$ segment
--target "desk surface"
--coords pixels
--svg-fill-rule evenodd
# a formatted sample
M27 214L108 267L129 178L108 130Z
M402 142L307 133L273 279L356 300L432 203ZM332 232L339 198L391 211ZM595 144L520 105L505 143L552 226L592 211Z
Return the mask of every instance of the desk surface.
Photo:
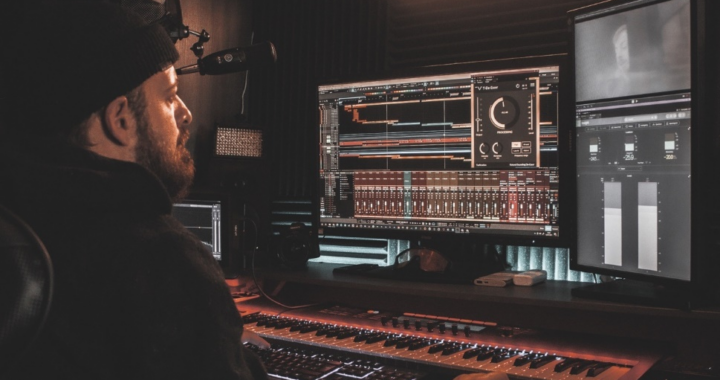
M624 303L608 302L576 297L571 296L571 289L588 284L584 283L563 281L550 281L530 287L518 286L510 286L501 288L484 286L403 281L346 274L333 274L333 269L344 265L320 263L309 263L307 268L299 270L278 269L258 271L264 278L321 286L329 286L346 289L363 289L367 291L376 291L399 296L415 296L419 295L429 298L444 298L461 302L489 302L514 305L521 304L542 307L557 307L596 311L655 316L665 316L681 318L720 321L720 307L708 307L687 311L677 309L642 306Z

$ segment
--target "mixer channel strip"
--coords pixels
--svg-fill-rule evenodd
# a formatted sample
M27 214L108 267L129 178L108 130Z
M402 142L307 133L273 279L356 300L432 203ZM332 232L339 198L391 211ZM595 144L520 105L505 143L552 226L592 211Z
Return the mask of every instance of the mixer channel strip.
M488 344L466 340L448 339L441 337L436 338L380 329L370 329L349 325L321 322L292 317L281 317L260 313L244 317L245 328L273 341L288 342L344 352L365 355L457 371L472 372L498 371L506 373L512 378L559 380L617 380L631 370L631 365L578 357L567 354Z

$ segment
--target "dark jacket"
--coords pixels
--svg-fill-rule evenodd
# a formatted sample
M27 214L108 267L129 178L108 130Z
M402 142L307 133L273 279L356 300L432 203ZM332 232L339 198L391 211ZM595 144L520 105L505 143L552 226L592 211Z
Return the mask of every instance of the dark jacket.
M46 246L53 262L55 273L55 291L47 325L31 353L8 379L176 379L248 379L265 378L264 371L256 356L243 347L240 341L243 327L219 266L199 240L170 215L172 205L164 188L156 176L137 164L108 159L84 150L67 147L55 147L28 153L11 153L0 162L0 202L21 216L36 232Z

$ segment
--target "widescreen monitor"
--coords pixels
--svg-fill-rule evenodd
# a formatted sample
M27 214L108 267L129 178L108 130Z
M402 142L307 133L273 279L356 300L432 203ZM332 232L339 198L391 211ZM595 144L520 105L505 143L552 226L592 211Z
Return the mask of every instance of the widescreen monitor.
M560 86L565 55L443 66L372 79L324 83L318 86L318 176L319 188L316 206L320 229L319 235L391 237L412 240L423 239L453 242L469 239L486 242L557 246L567 235L560 206L567 196L561 187L559 136L562 129L560 115Z
M705 2L686 0L637 0L607 2L570 12L572 34L571 57L574 85L575 128L573 147L575 154L577 217L577 247L571 251L571 267L578 269L646 282L621 281L600 288L617 288L606 295L611 298L634 300L634 293L649 295L637 299L652 303L661 299L669 288L686 288L701 281L702 267L709 264L708 230L713 223L710 216L717 204L709 188L714 184L716 155L710 145L717 136L717 121L707 118L708 94L705 73L705 48L701 43L705 37ZM605 296L603 292L594 294L578 290L577 295Z

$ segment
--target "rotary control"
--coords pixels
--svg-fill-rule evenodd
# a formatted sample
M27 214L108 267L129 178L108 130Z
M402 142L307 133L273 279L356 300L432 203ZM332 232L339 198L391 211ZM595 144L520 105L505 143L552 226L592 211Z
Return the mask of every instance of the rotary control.
M472 167L478 169L498 169L522 167L540 167L540 132L539 115L540 105L539 98L540 71L532 70L473 76L471 118L473 122L471 135L472 139ZM519 142L523 146L516 146Z
M487 153L488 147L486 143L483 142L479 144L478 149L481 154L486 155Z
M490 120L495 127L502 130L508 129L514 126L517 122L519 118L519 106L517 102L513 97L507 96L502 96L495 100L490 107L489 112Z
M494 154L499 154L502 152L503 148L502 144L501 144L497 142L492 145L492 150Z

